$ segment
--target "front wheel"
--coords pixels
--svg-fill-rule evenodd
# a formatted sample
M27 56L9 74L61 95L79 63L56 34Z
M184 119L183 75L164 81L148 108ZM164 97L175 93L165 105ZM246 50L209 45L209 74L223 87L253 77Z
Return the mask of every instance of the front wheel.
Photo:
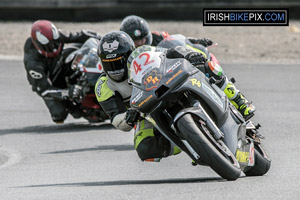
M193 149L201 158L195 161L199 163L203 161L213 169L217 173L222 177L228 180L235 180L240 177L241 171L239 165L234 156L223 142L224 141L217 141L212 137L208 128L205 123L199 119L193 119L192 114L186 114L180 118L177 123L177 127L179 131L178 135L184 140L186 140ZM199 124L198 120L201 122Z

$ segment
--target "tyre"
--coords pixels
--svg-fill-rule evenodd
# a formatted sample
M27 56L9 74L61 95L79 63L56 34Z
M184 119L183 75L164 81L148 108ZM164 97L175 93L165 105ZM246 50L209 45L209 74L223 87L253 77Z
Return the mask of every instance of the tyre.
M244 172L246 175L247 176L261 176L265 174L269 171L271 164L271 160L267 158L264 157L264 153L263 152L259 146L255 145L255 153L254 151L255 162L254 166L248 170Z
M240 177L241 170L237 161L234 156L227 147L222 141L217 142L211 135L209 132L209 130L204 122L200 123L202 124L197 123L198 119L194 120L191 114L186 114L179 119L177 123L177 127L179 131L178 136L187 141L191 146L196 153L200 156L200 160L195 160L196 162L200 162L204 161L208 165L218 174L222 177L228 180L235 180ZM223 150L227 148L227 152Z

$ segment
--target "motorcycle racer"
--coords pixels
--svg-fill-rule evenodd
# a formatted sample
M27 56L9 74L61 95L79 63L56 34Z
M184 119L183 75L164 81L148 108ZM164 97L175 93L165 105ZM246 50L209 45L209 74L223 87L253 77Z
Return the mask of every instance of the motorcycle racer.
M211 63L206 65L204 73L209 77L214 77L217 81L216 83L225 93L231 102L240 112L246 120L251 118L254 114L255 108L235 86L227 77L222 69L219 64L211 62ZM165 31L161 32L155 31L151 33L148 24L146 20L138 16L134 15L131 15L124 18L120 26L120 30L126 32L133 40L136 48L142 45L147 45L156 46L163 40L171 36ZM207 38L198 39L189 37L188 40L194 50L204 54L204 52L199 50L199 44L205 47L212 45L213 41Z
M66 78L71 76L73 72L70 67L70 63L65 62L66 57L74 50L78 49L78 45L74 45L64 49L64 44L69 43L78 43L79 45L84 42L89 38L92 37L100 39L99 35L91 31L71 32L63 32L57 29L53 23L47 20L39 20L34 22L31 28L31 37L28 37L24 45L24 58L23 60L29 83L32 87L32 90L42 97L51 115L53 122L58 123L63 123L69 112L75 119L80 117L76 109L70 101L70 99L78 98L82 90L74 84L69 88L66 79Z
M157 44L170 36L168 32L164 31L154 31L150 32L149 25L146 20L138 16L134 15L130 15L130 16L125 17L122 21L120 28L120 31L123 31L127 33L133 40L136 48L140 46L145 45L157 46ZM206 47L212 45L213 41L207 38L198 39L190 37L187 39L193 44L200 44Z
M180 153L182 151L163 136L146 120L139 120L140 116L138 112L130 108L130 99L132 91L132 87L128 82L128 67L134 58L145 51L157 51L166 53L167 58L184 58L186 59L195 66L203 66L200 70L206 73L206 70L210 70L209 64L203 54L196 52L190 48L182 46L178 46L174 48L167 49L145 45L135 49L133 41L129 35L121 31L115 31L104 35L100 42L98 49L98 54L101 60L104 71L106 75L100 76L95 86L95 92L99 103L103 109L110 118L113 125L117 128L124 131L130 131L135 125L135 131L134 142L135 148L142 161L159 161L161 158ZM220 81L222 87L226 81ZM214 76L214 71L210 73ZM217 73L221 76L223 73Z
M98 54L101 60L104 71L106 75L100 76L95 86L95 92L99 103L104 111L110 118L113 125L117 128L124 131L130 131L136 124L134 141L135 148L141 160L146 161L158 161L163 157L177 154L181 152L181 150L164 137L146 120L140 120L136 125L139 118L139 114L137 111L130 109L130 99L132 91L132 87L128 82L128 76L127 61L130 55L135 49L134 43L130 36L124 32L120 31L115 31L104 35L100 42L98 49ZM163 49L156 48L158 51Z

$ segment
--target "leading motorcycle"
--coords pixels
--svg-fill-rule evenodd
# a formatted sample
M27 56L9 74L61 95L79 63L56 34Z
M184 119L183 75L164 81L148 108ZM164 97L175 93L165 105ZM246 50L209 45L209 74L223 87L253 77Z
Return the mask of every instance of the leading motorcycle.
M271 164L271 160L262 145L263 136L258 131L260 124L255 125L250 119L246 121L237 110L230 102L224 92L217 87L214 83L214 79L209 79L198 69L186 60L182 58L172 59L167 59L165 53L160 52L147 51L137 55L131 63L129 70L129 81L133 87L130 103L132 108L140 112L145 119L152 123L154 127L158 129L162 135L175 144L192 159L194 164L202 165L211 167L214 171L222 177L229 180L235 180L240 177L242 171L248 176L259 176L268 172Z

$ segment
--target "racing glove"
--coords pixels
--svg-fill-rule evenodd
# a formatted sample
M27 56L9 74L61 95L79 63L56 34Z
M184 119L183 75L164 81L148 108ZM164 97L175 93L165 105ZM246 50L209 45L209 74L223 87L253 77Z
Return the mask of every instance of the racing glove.
M69 89L69 99L76 100L74 101L79 101L81 100L83 95L82 96L82 91L83 87L79 85L72 85Z
M203 54L196 52L192 52L188 53L185 57L186 61L187 59L191 64L195 66L204 65L207 60L204 56Z
M191 43L196 44L200 44L204 46L205 47L209 46L213 44L213 41L211 39L207 38L198 39L194 38L188 38Z
M125 119L127 124L133 127L137 122L139 120L140 114L139 112L131 108L129 108L126 112L126 114Z

